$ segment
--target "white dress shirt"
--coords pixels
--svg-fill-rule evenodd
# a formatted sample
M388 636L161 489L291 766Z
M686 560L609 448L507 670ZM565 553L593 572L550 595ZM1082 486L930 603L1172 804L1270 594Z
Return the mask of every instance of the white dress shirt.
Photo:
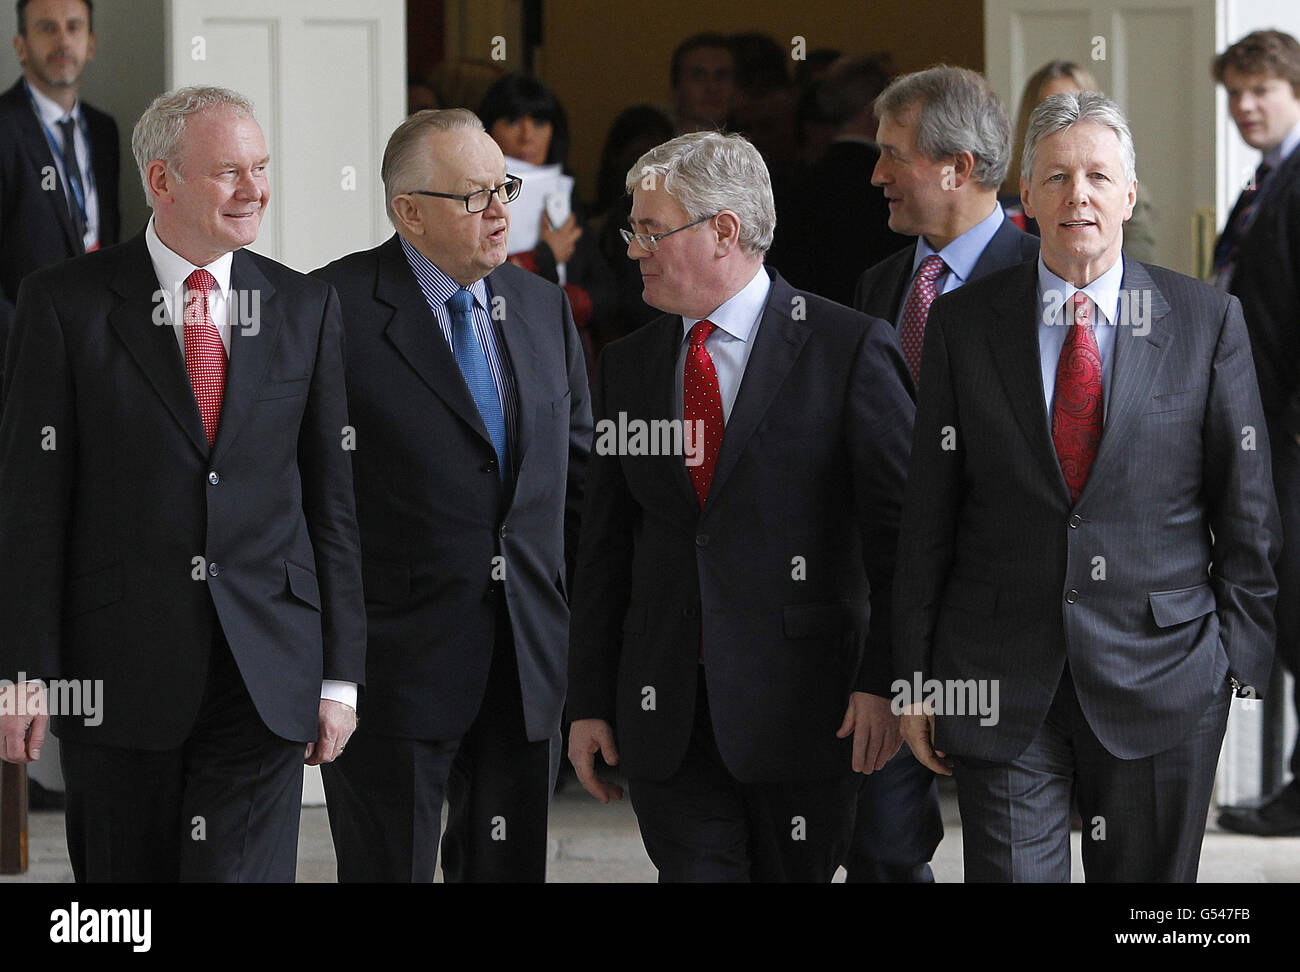
M1073 326L1073 297L1080 289L1092 300L1094 307L1092 322L1102 364L1103 422L1109 417L1105 405L1109 400L1116 334L1120 310L1120 291L1123 275L1123 255L1110 268L1083 288L1076 288L1048 269L1039 254L1038 263L1038 290L1040 311L1037 329L1040 353L1040 364L1046 408L1050 427L1057 369L1069 326ZM1129 294L1130 299L1137 299L1137 295Z
M771 280L761 265L747 285L721 305L706 318L717 326L705 342L705 347L712 358L717 374L725 424L728 420L737 396L771 286ZM686 355L689 347L688 335L699 319L683 318L683 331L675 366L675 416L680 419L684 417L684 384Z
M68 185L61 152L62 134L57 123L70 118L76 122L73 142L85 195L85 218L86 228L83 244L88 251L96 246L99 239L99 218L98 199L91 163L90 149L79 100L68 113L61 106L31 85L27 84L37 114L47 133L47 139L52 137L59 149L52 148L52 153L62 185Z

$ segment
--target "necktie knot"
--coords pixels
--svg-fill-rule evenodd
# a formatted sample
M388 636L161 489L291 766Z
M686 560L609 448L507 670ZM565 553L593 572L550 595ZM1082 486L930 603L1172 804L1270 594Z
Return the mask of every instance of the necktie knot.
M1091 303L1087 294L1082 291L1077 291L1072 298L1074 314L1074 323L1079 326L1091 326Z
M200 268L195 270L186 278L185 285L188 291L199 293L206 297L217 285L215 278L208 270Z
M707 319L703 319L698 321L692 328L689 335L690 343L692 349L702 346L707 339L716 329L717 325Z
M454 314L464 314L470 311L473 306L474 300L472 293L464 288L458 290L448 299L447 304Z
M917 276L918 280L923 280L928 283L933 283L947 268L942 258L937 254L931 254L922 261Z

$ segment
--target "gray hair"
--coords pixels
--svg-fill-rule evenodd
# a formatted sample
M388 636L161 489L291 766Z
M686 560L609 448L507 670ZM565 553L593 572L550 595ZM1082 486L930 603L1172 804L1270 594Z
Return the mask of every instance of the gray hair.
M152 208L153 202L148 183L147 167L154 160L163 160L179 179L183 179L180 150L187 119L198 112L212 108L224 108L244 117L255 118L254 106L247 98L234 91L220 87L190 86L165 93L155 98L136 123L132 134L131 145L144 190L147 204Z
M388 140L381 166L381 176L385 189L385 204L389 220L396 228L397 220L391 205L395 196L411 191L419 180L426 177L433 161L424 148L424 141L429 134L436 131L485 131L483 123L474 112L463 108L427 109L413 113L396 128Z
M916 108L916 145L929 159L936 160L969 151L975 159L972 176L975 182L988 189L996 189L1003 181L1010 162L1012 131L1005 107L981 75L968 69L942 65L898 77L880 94L875 103L876 116L896 121L904 114Z
M763 254L771 247L776 218L769 173L760 152L744 136L708 131L685 134L667 141L645 153L626 174L625 187L629 192L638 186L661 181L662 187L680 203L691 221L708 217L723 210L733 211L740 221L739 244L746 252Z
M1097 92L1083 91L1054 95L1044 100L1031 115L1025 137L1020 177L1026 182L1030 180L1038 144L1041 140L1080 123L1089 122L1103 125L1114 132L1118 140L1125 181L1130 184L1136 181L1136 155L1131 131L1121 109L1114 101Z

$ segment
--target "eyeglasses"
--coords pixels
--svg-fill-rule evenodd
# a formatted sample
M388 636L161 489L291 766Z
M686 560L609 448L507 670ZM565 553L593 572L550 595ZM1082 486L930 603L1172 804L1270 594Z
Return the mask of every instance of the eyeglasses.
M523 179L507 174L506 181L498 186L488 189L482 189L465 195L436 192L424 190L413 190L406 194L420 195L464 201L468 213L473 214L485 211L490 205L494 195L504 203L512 202L520 195Z
M619 232L626 245L630 245L634 240L644 249L649 252L657 252L659 242L667 237L707 221L719 215L721 211L711 215L703 217L676 229L660 234L639 234L633 233L626 229L620 228Z

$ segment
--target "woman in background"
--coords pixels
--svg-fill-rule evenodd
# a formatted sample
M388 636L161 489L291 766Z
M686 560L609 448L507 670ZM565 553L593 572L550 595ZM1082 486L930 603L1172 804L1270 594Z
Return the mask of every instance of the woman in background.
M586 352L589 372L594 361L594 333L616 308L617 296L613 275L592 238L586 237L576 198L569 199L569 216L557 227L552 225L545 211L541 213L537 245L531 250L511 254L510 261L564 287ZM519 73L504 76L489 89L477 111L486 129L505 155L534 166L565 165L569 142L566 113L552 92L539 80Z
M1032 111L1047 98L1057 94L1100 90L1093 75L1077 63L1063 60L1053 60L1039 68L1027 80L1019 105L1012 160L999 197L1007 215L1025 231L1038 235L1037 223L1024 213L1020 198L1019 182L1025 136ZM1123 228L1124 251L1135 259L1144 262L1155 262L1155 242L1151 227L1155 216L1148 192L1141 190L1132 215Z

